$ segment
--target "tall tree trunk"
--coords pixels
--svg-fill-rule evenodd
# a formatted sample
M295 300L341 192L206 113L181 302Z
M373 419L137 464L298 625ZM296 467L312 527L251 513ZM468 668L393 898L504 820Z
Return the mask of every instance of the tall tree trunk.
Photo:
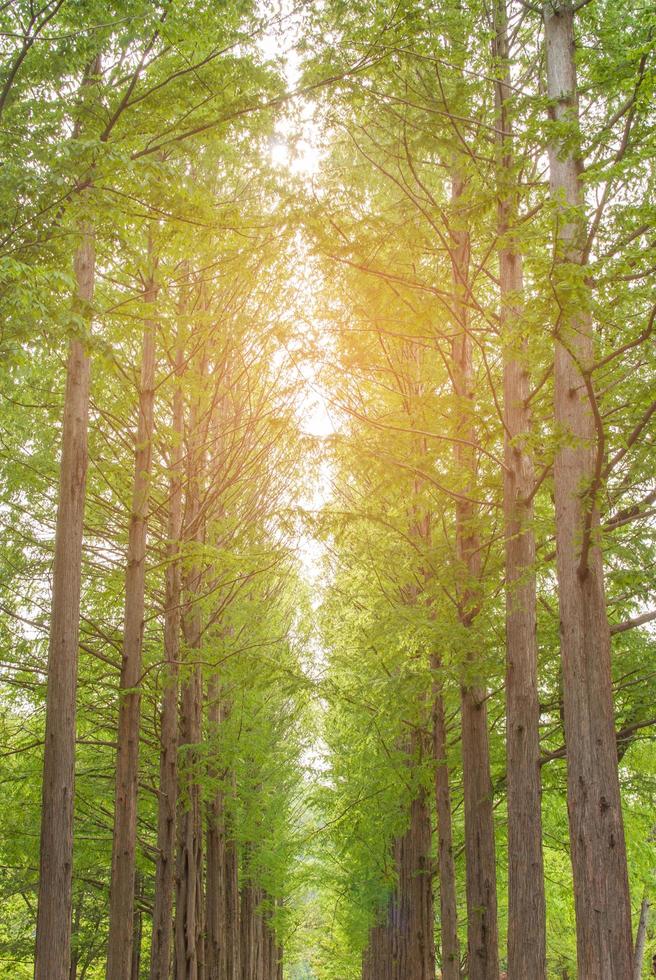
M241 974L242 980L254 980L254 974L256 963L256 939L255 908L256 900L253 887L250 882L246 882L241 888L240 917L241 957Z
M224 867L224 889L227 918L226 923L227 936L223 947L222 962L222 976L229 980L240 980L240 932L239 909L238 858L237 843L232 836L226 839L225 844Z
M171 948L173 893L175 878L176 815L178 782L177 761L178 727L178 664L180 652L180 619L181 577L179 556L182 519L183 413L183 397L180 383L184 366L184 350L178 341L175 364L176 384L173 399L172 438L168 530L168 560L165 579L164 646L166 666L161 712L160 751L160 770L158 798L157 858L152 931L150 980L168 980Z
M362 980L392 980L392 968L393 958L392 951L391 926L388 920L371 928L368 946L363 955Z
M434 980L435 973L430 810L424 791L412 801L409 829L395 844L398 881L392 900L390 916L395 949L392 974L393 980L405 980L411 976L414 980Z
M203 687L201 666L192 660L199 655L202 638L202 615L200 605L202 582L202 571L199 556L195 553L186 576L186 607L183 617L183 629L186 649L185 657L189 662L182 685L180 720L180 747L183 752L180 762L180 787L178 811L178 851L176 881L175 980L204 980L203 869L202 837L203 825L198 749L202 736L202 709ZM201 512L201 486L203 471L203 445L200 423L200 399L197 398L191 412L187 445L186 510L184 540L197 550L204 543L204 525ZM205 370L201 364L201 378Z
M224 980L225 974L222 970L223 946L227 939L227 917L224 875L225 865L225 807L222 789L217 788L207 806L206 857L206 980ZM208 728L208 738L217 740L221 721L221 710L218 680L213 677L208 683L208 704L207 708ZM216 760L210 760L209 776L217 781L220 775L219 766Z
M470 980L499 980L495 842L487 715L487 693L482 682L468 680L461 689L463 781L465 824L466 878L468 918L468 955ZM463 442L456 446L455 455L463 486L462 494L456 504L456 533L457 557L465 579L459 597L460 621L465 630L471 628L479 606L478 589L481 571L477 507L468 499L476 490L476 433L473 420L474 404L472 349L467 308L469 283L470 239L467 230L454 226L451 232L453 243L451 258L454 292L454 308L457 333L453 341L452 354L454 389L461 415L459 429ZM465 187L463 179L456 174L452 183L452 200L458 225L462 220L457 210ZM471 649L465 670L475 674L476 655Z
M508 841L508 977L512 980L528 977L546 980L546 915L542 844L537 632L536 615L535 548L532 497L535 475L526 444L532 426L528 403L529 379L526 367L526 345L520 328L523 314L523 262L512 240L516 211L515 173L513 166L512 126L509 101L511 94L506 0L495 0L495 38L494 42L496 122L498 151L497 164L498 221L504 402L504 495L506 606L506 713Z
M46 701L45 737L40 838L40 868L35 950L35 980L68 980L71 954L71 936L76 710L83 531L88 455L90 360L83 340L74 337L69 344L63 418L59 492L56 523ZM76 292L73 302L74 310L91 326L90 305L93 301L96 259L94 229L88 221L80 225L80 241L74 257ZM96 55L88 66L81 83L81 96L97 83L101 70L101 55ZM74 139L80 135L82 126L79 118L74 127ZM80 189L88 194L87 180Z
M647 932L649 916L650 904L646 897L642 899L640 915L637 930L634 954L634 972L632 980L641 980L647 937Z
M270 980L283 980L283 967L284 965L283 950L279 944L275 931L271 925L269 925L269 934L271 938L271 947L272 951L271 960L271 969Z
M76 706L83 528L86 484L89 405L90 361L83 340L75 338L70 341L64 407L59 496L56 526L46 704L46 717L41 822L39 888L35 956L35 980L69 980L71 937ZM88 224L83 227L74 262L77 296L75 304L86 319L94 290L95 250L93 229Z
M435 788L438 842L438 871L440 891L441 967L443 980L460 980L460 953L457 926L457 907L456 880L452 841L452 819L444 704L440 683L436 679L433 694L433 749L436 766L435 773ZM432 668L436 673L441 665L438 656L432 656Z
M137 817L138 755L139 750L142 655L144 621L145 573L154 414L155 350L155 322L147 315L144 328L133 490L127 554L125 614L119 698L118 741L116 765L115 806L110 895L108 953L106 971L107 980L129 980L131 974ZM156 300L157 290L151 274L145 289L144 301L151 306Z
M603 434L595 426L596 407L591 374L594 355L592 319L586 299L590 289L585 279L583 247L586 232L579 152L571 147L579 124L572 7L570 3L546 3L544 13L548 90L554 121L567 128L567 134L554 138L549 149L551 195L559 213L555 286L561 311L556 327L555 366L555 420L561 439L554 463L557 569L559 592L564 711L568 777L568 806L577 931L578 972L581 979L621 980L632 976L633 960L629 890L618 772L611 674L610 639L605 600L602 557L597 540L599 519L596 505ZM571 297L573 280L577 282L574 301Z
M393 857L396 875L396 884L387 906L385 921L371 929L369 946L363 957L362 972L363 980L435 980L433 892L432 887L432 839L430 811L425 792L421 790L411 804L407 831L393 843ZM413 751L423 746L414 737L409 765L416 764Z

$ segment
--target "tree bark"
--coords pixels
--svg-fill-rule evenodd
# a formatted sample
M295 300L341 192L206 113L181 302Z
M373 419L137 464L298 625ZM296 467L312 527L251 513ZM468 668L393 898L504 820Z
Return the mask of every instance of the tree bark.
M185 677L181 687L180 738L180 786L178 812L178 849L176 881L175 960L175 980L204 980L203 867L202 841L203 824L198 747L201 741L203 683L201 666L192 662L199 653L202 639L202 616L200 607L202 572L199 557L194 554L186 579L186 606L182 620L185 643L185 659L192 661L185 669ZM195 550L204 543L204 525L201 512L201 485L203 470L203 454L200 427L200 400L196 399L190 416L187 455L186 504L184 539ZM200 375L205 373L201 364Z
M438 842L438 871L440 891L441 968L443 980L460 980L460 952L457 925L457 907L456 880L452 841L452 819L444 704L440 683L435 681L433 695L433 749L436 766L435 773L435 788ZM440 666L439 660L435 655L432 659L432 668L436 672Z
M224 825L225 819L223 795L218 788L207 805L206 852L206 954L207 980L218 980L221 976L221 953L226 931L225 898L223 886L223 873L225 834ZM221 719L217 680L213 677L208 684L208 736L210 741L218 735ZM219 773L217 763L211 763L209 774L211 778L218 779Z
M571 147L579 128L572 5L568 3L546 3L544 13L548 90L553 121L568 130L554 137L549 149L551 195L558 213L554 285L560 309L556 330L555 361L555 421L561 437L554 464L557 568L559 591L564 710L568 776L568 805L577 931L578 976L583 980L601 977L618 980L632 976L633 962L629 890L617 760L612 691L610 639L605 600L602 558L597 539L599 521L596 502L603 433L595 425L596 404L592 387L593 330L589 304L589 287L582 269L586 227L579 152Z
M435 956L432 878L432 837L430 811L425 792L420 791L410 805L409 824L405 833L393 843L393 856L396 878L395 886L387 906L385 921L372 928L368 948L363 957L362 972L363 980L435 980ZM417 738L412 739L412 749L419 747Z
M175 875L176 813L178 790L177 754L178 738L178 695L179 683L181 574L179 557L182 520L183 414L183 397L180 384L184 366L184 351L178 342L175 363L176 385L173 398L172 435L168 530L168 561L165 580L164 641L166 669L162 699L160 740L161 744L158 807L157 858L152 931L150 980L168 980L172 933L172 912Z
M185 754L181 764L181 788L178 811L178 851L176 887L175 956L175 980L204 980L203 903L202 875L203 871L201 798L198 769L199 765L197 749L201 739L202 682L200 668L193 667L189 678L182 686L180 745ZM186 630L186 642L190 651L199 650L200 627L193 621L201 617L199 612L192 614Z
M255 914L256 899L254 887L248 882L243 885L241 892L240 915L241 958L242 980L255 980L255 974L257 963L257 944Z
M77 970L80 959L79 951L72 942L71 958L69 976L70 980L77 980ZM79 930L82 916L83 896L83 892L78 902L76 903L73 921L72 937L73 939Z
M141 964L141 948L143 928L143 914L141 908L136 908L133 921L133 935L130 980L140 980ZM135 899L138 901L142 898L143 886L141 875L137 872L135 876Z
M134 479L127 554L125 614L119 698L118 745L116 765L115 806L109 917L108 953L106 971L107 980L128 980L131 976L137 819L138 757L139 750L142 655L145 591L145 572L154 416L155 350L155 325L149 314L145 320L143 340L138 424L136 433ZM158 291L151 275L143 293L146 304L154 304Z
M239 980L241 971L240 964L240 930L239 907L238 862L237 844L233 838L227 837L225 841L224 866L224 883L225 905L227 914L226 923L226 940L223 945L221 964L221 978L228 980Z
M426 797L423 791L411 804L410 825L405 835L396 842L395 862L398 870L398 882L392 900L390 914L394 947L392 980L404 980L411 977L415 980L434 980L435 973L430 811Z
M240 948L238 870L236 844L230 838L227 820L224 791L218 788L208 806L207 829L206 939L207 980L240 980L239 952ZM213 683L208 693L208 720L210 728L218 729L226 714L226 710L220 699L218 683ZM218 777L218 768L214 767L211 776Z
M464 794L469 980L499 980L495 845L492 790L490 772L486 690L480 682L467 680L461 686L463 781ZM476 485L476 434L473 418L474 404L472 348L467 307L469 287L470 242L468 230L453 226L451 233L453 243L451 258L454 293L453 301L457 333L452 344L452 373L460 420L459 431L466 444L460 443L455 447L455 457L463 484L462 494L456 503L456 547L463 578L459 596L459 617L464 630L471 629L479 604L478 590L481 572L479 535L476 525L478 515L476 506L470 499ZM452 180L452 199L457 223L461 220L458 210L464 187L464 180L457 173ZM464 669L475 677L476 656L472 649Z
M363 955L362 980L392 980L392 965L393 961L390 923L387 921L372 928L369 937L369 944Z
M248 882L242 888L240 917L241 925L241 961L242 967L238 980L279 980L282 976L282 956L277 943L269 912L263 906L268 896L258 885Z
M75 338L70 341L64 407L59 495L56 526L46 704L46 718L41 823L39 888L35 956L35 980L69 980L71 937L76 706L83 528L88 452L90 361L83 340ZM74 262L77 295L75 304L87 320L94 290L95 250L93 229L88 224L83 227Z
M513 137L509 102L511 94L506 0L496 0L494 49L496 80L498 222L504 402L504 515L506 598L506 729L507 751L508 862L508 975L511 980L526 978L546 979L546 918L542 842L537 633L536 616L535 547L532 498L535 476L526 442L532 428L528 404L529 378L525 364L526 345L520 331L523 312L523 261L512 239L516 210L515 175L513 169Z

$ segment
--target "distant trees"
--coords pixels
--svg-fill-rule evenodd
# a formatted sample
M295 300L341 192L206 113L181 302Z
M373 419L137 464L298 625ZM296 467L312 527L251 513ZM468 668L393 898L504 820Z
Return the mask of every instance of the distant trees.
M380 698L356 699L345 652L355 641L361 658L371 645L366 688L373 692L398 678L393 697L407 726L426 728L400 678L415 670L434 697L439 817L448 852L455 832L458 886L466 880L468 956L452 970L454 913L446 911L441 970L453 976L497 977L500 965L495 943L497 887L509 977L538 976L572 966L573 952L547 916L544 894L564 872L553 834L565 819L562 784L552 760L566 758L579 975L620 977L631 973L628 883L618 786L631 794L635 786L621 754L625 667L602 656L607 626L627 600L642 608L645 601L612 515L621 495L650 498L638 446L654 414L649 397L634 407L619 393L633 369L621 362L629 349L651 371L651 308L641 285L650 275L633 249L634 235L647 247L637 186L652 179L643 168L647 146L647 65L653 58L650 28L639 8L626 7L621 17L606 4L547 4L542 12L523 4L442 4L439 9L357 7L339 25L342 44L321 52L321 68L366 49L381 59L360 82L325 100L327 175L311 226L317 248L345 300L337 309L323 297L342 369L338 382L327 362L324 380L343 416L336 458L336 499L324 518L335 599L327 600L324 633L333 669L328 731L353 728L347 750L341 737L332 748L336 798L326 804L344 833L366 838L369 822L380 824L380 802L357 808L348 799L367 798L385 777L356 764L358 787L347 794L338 779L345 750L358 760L373 736L366 719L381 710ZM401 502L415 499L418 480L432 532L420 545L412 535ZM401 353L410 343L423 351L423 396L402 401L410 379ZM363 944L360 920L336 904L345 932L330 955ZM374 878L393 895L397 875L382 866L368 866L376 941L380 934ZM409 614L398 598L405 588L415 588L410 642L389 629L390 620L408 624ZM395 784L391 727L375 727L391 786ZM358 629L348 639L330 623L349 600ZM611 459L627 460L635 446L634 475L616 484ZM439 844L439 877L450 897L448 862ZM360 873L361 867L337 875L336 896ZM635 326L630 336L612 311L616 302ZM614 902L600 927L598 894ZM649 684L644 660L634 676L643 692ZM602 552L610 586L601 606ZM634 276L614 266L624 248ZM627 154L641 175L637 182L627 175ZM508 858L507 896L498 869ZM331 8L316 18L319 36ZM632 635L634 650L651 640ZM498 815L507 807L507 835ZM353 565L363 568L353 587ZM498 669L505 646L505 677ZM623 36L624 58L614 45Z

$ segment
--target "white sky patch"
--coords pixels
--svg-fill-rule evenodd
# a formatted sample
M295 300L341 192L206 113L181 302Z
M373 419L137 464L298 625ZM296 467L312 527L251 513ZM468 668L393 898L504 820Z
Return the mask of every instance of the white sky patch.
M299 97L291 101L287 111L277 123L274 135L268 140L271 164L310 184L321 168L320 131L314 117L314 104ZM337 430L337 423L318 378L318 368L312 361L293 358L294 368L302 379L297 405L297 413L303 434L321 441L332 437ZM292 91L300 85L301 67L297 44L302 32L301 15L293 12L290 4L283 12L285 18L284 27L274 27L261 38L260 49L265 57L272 60L282 59L288 90ZM299 294L296 298L296 307L304 313L296 318L295 328L299 335L317 333L321 347L325 346L326 331L319 322L312 319L315 307L313 283L318 272L313 267L308 245L299 233L297 240L298 282ZM310 587L313 619L322 601L326 585L323 543L303 528L299 534L296 551L303 567L303 575ZM298 503L307 513L317 513L332 499L332 470L330 460L324 456L307 481L306 489ZM305 674L314 682L319 682L326 671L326 656L318 628L313 628L303 656ZM303 754L302 761L308 773L314 773L315 779L329 769L328 749L320 736Z
M270 157L274 166L288 169L293 175L310 178L320 169L321 157L319 149L318 128L315 122L312 103L299 97L290 102L290 110L277 122L275 135L270 142ZM302 11L294 10L293 5L285 0L280 18L260 38L258 45L264 57L270 60L282 60L284 74L288 90L292 91L300 86L302 73L298 45L303 30Z

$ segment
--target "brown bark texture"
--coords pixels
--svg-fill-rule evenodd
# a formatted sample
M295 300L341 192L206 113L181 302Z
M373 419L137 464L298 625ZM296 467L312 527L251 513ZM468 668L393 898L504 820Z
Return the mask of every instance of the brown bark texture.
M204 956L203 887L203 821L198 748L202 738L203 679L201 665L193 661L199 657L202 640L202 615L200 605L202 585L202 570L198 556L193 555L185 578L186 606L182 619L187 663L181 689L179 743L181 754L179 758L178 837L176 879L175 957L175 980L205 980ZM204 539L204 525L201 509L201 485L204 468L200 419L200 405L195 403L190 414L187 444L186 504L183 538L192 550L202 546Z
M69 980L71 941L75 745L76 733L76 702L84 510L88 454L90 360L83 340L75 338L70 341L64 407L59 495L56 525L46 703L46 722L42 798L39 885L35 957L35 980ZM95 256L94 232L87 224L83 229L74 262L77 293L75 304L85 318L94 293Z
M241 980L240 961L240 947L241 943L239 913L238 860L236 842L230 838L226 810L225 791L219 787L208 804L207 822L206 871L206 980ZM227 706L221 703L218 683L213 682L208 693L208 720L210 731L217 730L227 714ZM215 765L209 774L216 780L220 775Z
M632 980L641 980L647 939L647 934L649 918L650 904L647 898L643 898L640 913L636 936L634 955L634 972Z
M537 626L536 613L535 548L532 497L536 477L526 443L531 431L528 371L526 365L526 344L521 335L523 308L523 263L512 237L517 208L513 162L513 138L510 101L511 87L506 0L496 0L494 54L498 65L495 92L497 123L497 175L500 290L503 349L504 435L504 517L506 592L506 727L508 843L508 975L511 980L526 978L546 979L546 914L542 843Z
M430 810L426 796L422 791L412 802L410 808L410 822L406 833L394 842L393 855L397 881L386 911L385 921L371 929L369 947L363 956L362 980L404 980L411 977L415 980L434 980L435 972L433 895L432 885L431 827Z
M181 572L179 556L182 520L183 414L183 398L179 383L174 391L173 406L171 459L171 475L169 493L168 538L168 562L165 575L164 639L165 668L160 721L160 757L158 799L157 853L152 932L150 974L151 980L168 980L171 951L173 896L175 877L176 818L177 800L178 693L179 685ZM184 354L180 344L176 353L176 377L179 382L183 372Z
M242 887L240 916L241 926L241 980L279 980L282 976L282 952L277 943L274 931L270 922L270 915L266 908L267 894L258 886L248 882Z
M139 413L135 443L135 460L132 505L129 529L125 585L126 597L119 698L118 745L116 764L115 805L110 896L108 951L106 974L108 980L129 980L131 973L133 929L137 818L138 765L141 693L139 688L142 666L145 590L145 575L154 416L155 349L155 324L149 315L145 320L139 398ZM144 301L151 306L156 301L157 291L154 281L149 279L144 294Z
M443 980L460 980L460 950L457 926L457 905L456 880L452 838L452 818L450 781L447 754L447 744L444 703L439 683L435 681L433 707L433 747L435 762L435 790L438 842L438 873L440 896L441 968ZM432 662L433 671L439 670L439 659L434 656Z
M461 688L461 709L466 871L468 958L469 980L499 980L495 844L492 790L490 771L486 689L476 679L476 654L471 650L465 669L466 677ZM451 233L452 240L451 261L454 295L454 316L457 332L452 344L452 368L454 391L462 410L461 441L454 449L463 489L456 503L456 538L457 556L463 579L459 592L459 614L462 627L470 629L477 613L481 569L477 506L472 499L476 484L476 433L473 418L474 407L472 345L468 317L470 242L468 230L457 226L463 221L457 211L466 185L457 172L452 179L452 202L456 216Z

